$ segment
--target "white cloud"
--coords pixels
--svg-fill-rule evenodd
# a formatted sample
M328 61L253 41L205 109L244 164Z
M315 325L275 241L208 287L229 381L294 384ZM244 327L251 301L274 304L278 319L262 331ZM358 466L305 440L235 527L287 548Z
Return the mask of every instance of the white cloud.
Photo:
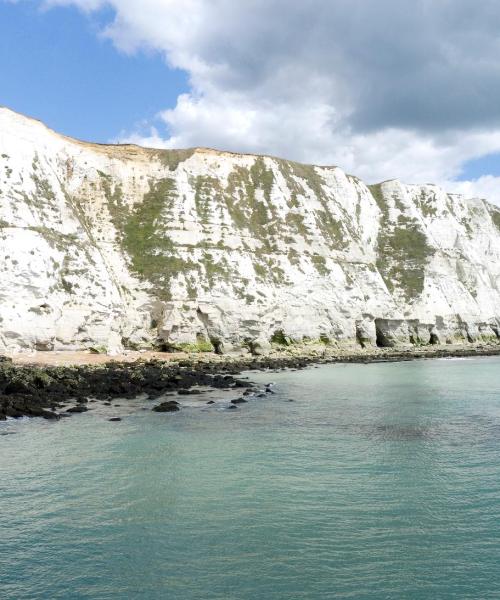
M500 177L496 176L487 175L471 181L462 181L444 182L450 192L462 194L466 197L471 198L485 198L496 205L500 206Z
M71 0L45 0L45 6L77 5L87 13L106 6L114 8L115 18L103 31L121 51L134 52L145 47L162 53L170 66L185 70L190 76L191 93L179 95L176 106L162 112L155 124L158 129L143 135L136 131L123 137L143 144L167 147L212 146L224 149L272 154L314 163L335 164L371 182L396 177L406 181L439 182L472 195L486 195L497 202L496 178L483 178L474 182L451 183L466 160L500 150L500 39L495 25L500 18L500 4L495 0L415 0L411 2L399 0L305 0L297 3L287 0Z

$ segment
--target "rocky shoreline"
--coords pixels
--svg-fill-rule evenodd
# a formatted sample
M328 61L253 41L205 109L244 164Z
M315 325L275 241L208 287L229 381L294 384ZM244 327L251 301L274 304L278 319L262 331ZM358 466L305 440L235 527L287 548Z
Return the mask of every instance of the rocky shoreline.
M233 389L242 391L252 385L234 376L235 372L233 368L205 364L203 368L192 368L188 365L172 364L154 360L134 363L111 362L105 365L89 366L42 367L38 366L18 366L7 360L0 362L0 420L4 420L8 417L18 418L23 416L42 417L46 419L56 419L89 410L89 404L96 401L106 403L116 398L131 399L145 393L151 400L170 393L188 394L196 387L200 386L218 389Z
M213 355L189 355L175 360L141 359L130 362L111 360L102 364L86 364L59 366L49 366L41 364L17 364L7 357L0 357L0 420L26 416L56 419L89 410L93 402L108 403L116 398L131 399L145 394L150 400L163 399L151 409L157 412L173 412L179 410L181 397L199 393L202 388L232 391L241 396L230 403L233 408L245 401L243 397L259 393L252 383L239 377L242 371L273 371L287 369L301 369L314 364L339 363L364 363L414 360L419 359L487 356L500 355L500 345L483 345L470 347L426 347L406 349L382 349L365 352L339 353L324 351L276 353L268 356L250 356L224 357ZM177 400L163 397L176 394Z

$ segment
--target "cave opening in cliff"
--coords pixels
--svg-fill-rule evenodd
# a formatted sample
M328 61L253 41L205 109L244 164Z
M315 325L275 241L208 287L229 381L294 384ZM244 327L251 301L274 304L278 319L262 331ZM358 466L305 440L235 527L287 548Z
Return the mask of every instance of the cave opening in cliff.
M218 355L222 355L223 353L223 343L221 340L217 339L212 339L211 337L210 341L214 349L214 353Z
M375 322L376 338L376 346L380 348L385 348L392 347L393 344L392 344L391 340L387 338L380 326L377 322Z

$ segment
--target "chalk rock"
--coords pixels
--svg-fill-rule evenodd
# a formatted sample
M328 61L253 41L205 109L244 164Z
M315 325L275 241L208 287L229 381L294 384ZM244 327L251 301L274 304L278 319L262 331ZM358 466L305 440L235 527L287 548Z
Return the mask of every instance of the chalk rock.
M59 135L37 122L2 107L0 123L0 352L93 349L114 354L126 349L160 348L200 351L267 353L280 344L323 343L345 348L440 343L481 343L498 341L500 325L500 210L483 200L451 195L434 185L408 185L394 180L370 186L336 167L317 167L265 156L246 155L199 148L184 150L153 150L130 145L108 146L81 142Z

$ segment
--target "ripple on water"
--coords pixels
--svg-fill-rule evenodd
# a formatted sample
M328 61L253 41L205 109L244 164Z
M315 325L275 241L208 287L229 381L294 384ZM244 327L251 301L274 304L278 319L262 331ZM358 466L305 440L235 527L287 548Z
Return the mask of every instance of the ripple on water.
M83 415L51 424L40 420L0 423L0 595L2 599L41 598L255 599L404 598L497 598L500 587L500 384L497 376L500 359L327 366L304 371L273 374L275 393L251 399L232 412L225 409L235 395L189 397L189 405L174 416L152 413L149 400L113 407L99 407ZM263 388L270 375L257 373L251 375ZM120 425L106 419L121 416Z

